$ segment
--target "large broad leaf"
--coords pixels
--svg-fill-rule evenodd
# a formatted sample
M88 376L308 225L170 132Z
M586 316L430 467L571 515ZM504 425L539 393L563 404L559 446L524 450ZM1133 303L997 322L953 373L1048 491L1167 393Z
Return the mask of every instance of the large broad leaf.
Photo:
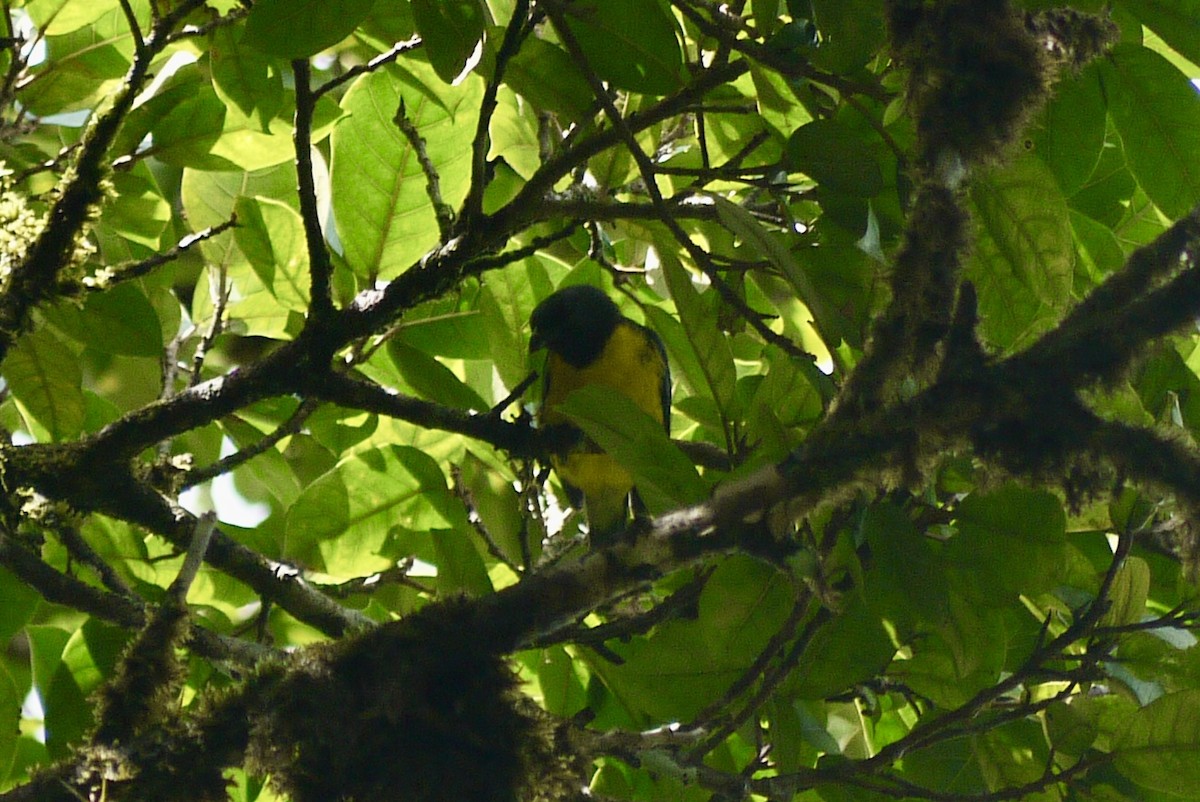
M722 564L710 579L701 597L696 620L674 620L656 629L649 637L639 637L626 642L611 642L610 647L623 659L619 665L597 660L592 662L593 671L601 675L627 709L659 723L691 719L708 699L716 698L744 673L790 612L793 596L782 575L767 565L739 555Z
M4 665L0 663L0 782L6 782L17 747L17 741L21 731L22 705L22 696L15 681Z
M539 299L547 297L552 287L544 257L534 256L490 275L479 296L479 316L488 340L490 355L499 376L508 387L516 387L529 372L527 324L530 316Z
M306 488L288 513L284 554L304 564L338 576L361 576L389 568L401 555L393 552L394 527L421 531L453 525L444 513L446 484L438 466L430 457L413 448L392 446L347 458Z
M235 240L263 284L275 299L286 309L302 312L308 305L310 277L308 270L309 262L302 220L297 212L281 202L265 198L240 198L234 205L239 224L235 230Z
M106 14L120 9L119 0L93 0L83 3L70 0L32 0L25 5L25 10L40 33L45 36L55 36L65 34L92 24Z
M1132 45L1119 45L1101 64L1100 73L1111 117L1121 137L1130 168L1147 195L1168 217L1177 218L1188 212L1200 199L1200 96L1189 80L1164 57L1146 48Z
M628 398L604 386L592 385L575 390L558 408L590 438L631 473L638 491L651 513L658 514L683 505L698 502L707 496L708 488L689 459L668 438L661 423L653 419Z
M678 27L672 14L655 0L578 0L563 9L569 15L568 24L590 66L599 77L619 88L651 95L664 95L682 86L683 55L678 38Z
M1035 596L1059 583L1065 562L1065 517L1061 502L1050 493L1031 490L1013 485L985 494L971 494L961 502L956 513L958 533L946 546L945 557L963 579L962 586L970 589L977 598L998 606L1020 595Z
M295 171L290 165L278 165L253 172L218 172L184 169L181 187L181 197L188 221L198 230L220 224L230 219L238 198L259 196L296 204ZM245 258L236 244L233 232L226 232L202 242L199 246L206 260L212 265L226 265L236 262L244 262Z
M82 372L75 354L46 329L39 329L21 338L0 367L0 372L26 418L45 430L34 434L56 441L72 439L81 432L84 422L84 397L81 385Z
M59 329L81 344L105 353L133 356L156 357L162 353L163 340L161 328L155 310L139 287L132 283L121 283L88 298L82 307L66 302L46 311L47 318ZM64 369L68 369L69 363L64 363Z
M773 264L777 269L785 275L811 314L816 328L828 348L836 347L840 338L836 333L839 329L834 312L809 275L789 249L786 237L778 232L768 230L744 208L722 197L712 195L721 222L744 242ZM854 341L856 337L848 336L844 339ZM854 259L861 259L861 255L856 255Z
M1119 0L1118 4L1129 10L1146 26L1157 34L1175 50L1194 63L1200 64L1200 26L1196 25L1200 17L1200 0Z
M382 70L361 77L346 94L341 107L350 115L334 132L331 178L337 229L351 268L361 276L393 277L407 268L438 242L439 234L432 201L414 148L393 121L401 102L406 115L425 142L428 157L438 172L442 200L454 208L464 199L470 182L471 148L482 90L482 80L472 75L455 87L445 86L428 65L407 60L405 69Z
M504 75L505 82L537 108L561 114L573 122L583 120L594 103L591 89L579 68L561 48L540 38L530 37L522 46L519 52L509 63Z
M440 78L448 83L454 80L464 69L479 44L484 31L484 11L480 0L412 0L412 11L417 29L423 40L430 62Z
M1121 773L1141 786L1185 799L1193 799L1200 782L1200 690L1187 690L1162 696L1133 715L1116 745L1116 766Z
M269 124L279 111L284 99L283 77L275 60L265 56L261 51L243 44L242 28L225 26L214 31L210 62L213 85L218 96L228 105L237 109L242 116L255 119L262 131L269 132Z
M1098 67L1093 63L1075 75L1069 75L1057 85L1055 93L1040 117L1040 126L1034 129L1032 136L1035 152L1055 175L1064 194L1070 195L1080 188L1092 174L1100 158L1104 143L1107 120L1104 98L1100 85Z
M1056 180L1038 160L1027 155L983 175L973 182L971 196L974 208L977 241L967 268L967 275L978 287L982 334L987 342L1001 348L1013 348L1053 325L1071 302L1074 247L1067 207Z
M348 36L371 10L376 0L260 0L253 5L246 23L245 43L269 55L290 59L305 58L337 43Z
M111 178L116 194L106 205L100 223L122 238L150 249L157 249L163 234L171 219L171 209L153 181L151 175L143 163L132 170L112 173Z
M250 116L242 113L236 104L227 104L196 65L187 65L172 76L165 89L131 114L132 133L122 135L131 138L148 131L153 135L149 152L160 160L176 166L219 171L258 170L293 158L292 123L293 93L285 92L273 118L264 121L261 111L252 110ZM322 97L318 102L313 115L313 142L318 141L328 134L341 111L329 97Z
M11 638L19 632L32 615L38 604L41 597L30 585L5 569L0 568L0 637Z
M716 324L714 312L708 308L692 283L691 276L672 252L664 248L660 255L667 286L678 311L689 342L701 369L705 384L726 420L733 412L736 390L736 370L729 344L724 334Z
M32 69L33 75L20 92L20 103L30 112L42 116L92 107L103 97L117 90L132 61L134 46L127 19L118 6L106 11L93 22L62 35L45 37L47 59ZM135 0L131 4L136 13L148 10L148 0ZM77 2L70 5L91 5Z
M821 46L811 52L812 59L826 68L839 72L852 70L861 66L876 53L885 40L883 12L881 5L873 0L812 0L812 9L821 37Z
M445 365L432 356L399 340L392 339L387 346L388 353L404 381L421 396L441 404L484 413L490 406L471 387L466 384Z
M797 128L788 140L786 151L787 164L789 168L803 172L826 188L835 192L861 198L871 198L884 188L883 176L879 165L865 146L865 142L857 130L835 119L824 119L810 122Z

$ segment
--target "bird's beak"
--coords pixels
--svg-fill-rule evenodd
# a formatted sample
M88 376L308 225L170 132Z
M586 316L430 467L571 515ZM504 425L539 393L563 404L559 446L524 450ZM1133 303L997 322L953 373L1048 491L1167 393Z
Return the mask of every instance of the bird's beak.
M537 331L533 331L531 337L528 350L531 354L546 347L546 343L541 333Z

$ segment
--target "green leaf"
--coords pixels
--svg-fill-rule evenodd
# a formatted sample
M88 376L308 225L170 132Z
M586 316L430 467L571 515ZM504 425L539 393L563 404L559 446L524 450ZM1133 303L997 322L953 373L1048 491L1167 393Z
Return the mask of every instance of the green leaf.
M119 10L118 0L92 0L86 3L74 2L70 0L32 0L24 7L40 33L46 36L56 36L68 33L93 24L106 14Z
M879 3L868 0L812 0L813 16L821 35L821 46L811 51L813 61L829 69L840 72L848 72L861 66L878 51L885 41L883 10Z
M477 412L486 412L490 406L477 393L460 379L445 365L432 356L401 341L392 339L387 346L389 356L406 383L423 397L441 404Z
M714 194L710 196L716 205L718 216L722 223L762 256L767 259L786 276L812 315L817 329L828 347L835 347L839 339L832 335L836 328L833 321L834 316L813 282L790 251L785 237L777 232L768 231L745 208Z
M834 192L861 198L869 198L878 194L884 187L883 176L879 165L866 148L857 130L835 119L814 120L799 127L789 137L785 153L787 166L791 169L807 174L819 184Z
M479 517L480 521L502 552L512 563L521 564L523 551L531 551L530 556L536 558L539 544L529 542L531 533L525 517L521 498L513 487L511 476L507 476L487 464L473 453L468 452L467 458L462 466L462 482L470 492L472 509ZM523 546L523 538L528 545Z
M242 198L235 202L234 210L239 224L234 230L235 240L256 274L270 293L285 309L301 312L306 311L309 301L309 260L303 224L299 214L284 203L266 198Z
M426 143L427 154L437 170L443 201L455 208L466 196L470 179L471 147L482 91L482 80L473 76L454 87L444 86L428 66L409 60L406 70L393 68L367 74L355 82L342 101L342 107L350 116L334 131L331 173L334 213L347 260L357 275L390 278L404 271L438 242L438 229L426 181L411 144L392 121L402 101L407 116Z
M649 416L630 399L603 386L591 385L575 390L558 408L590 438L631 473L638 491L651 513L659 514L683 505L699 502L707 496L708 488L689 459L668 438L661 423Z
M584 686L587 676L581 663L577 661L561 646L555 646L542 650L536 669L538 684L542 694L542 700L548 711L558 716L566 718L577 714L587 706L586 690Z
M484 11L480 0L412 0L411 5L414 21L424 43L429 60L438 76L446 83L450 83L460 75L477 47L484 32Z
M94 22L62 35L46 37L46 60L30 70L34 77L19 94L21 104L36 116L43 116L81 109L89 109L105 96L117 91L131 64L134 46L126 18L118 6L104 12ZM135 0L132 4L136 11L148 9L148 0ZM89 5L76 2L71 5Z
M817 629L791 681L796 696L803 699L823 699L852 687L856 684L876 675L891 661L897 647L877 614L871 611L862 594L854 594L846 599L832 621Z
M660 257L667 286L678 311L692 349L699 362L707 389L716 401L724 418L728 419L733 413L732 409L736 390L736 372L731 351L725 335L715 324L715 314L706 308L704 302L692 283L691 276L670 250L660 249Z
M1040 117L1040 125L1032 133L1035 152L1054 174L1064 194L1069 195L1078 190L1092 174L1098 164L1104 144L1107 114L1097 63L1093 62L1075 75L1068 74L1056 87L1054 94Z
M508 87L501 87L498 92L498 102L490 124L490 139L489 160L500 159L523 179L530 179L542 164L538 134L538 125L534 110L529 104L522 104ZM499 184L494 178L488 190L495 190Z
M436 529L429 532L435 550L438 572L436 585L439 592L450 596L465 595L477 597L491 594L494 590L486 566L476 545L477 539L469 524L449 530Z
M976 225L977 242L965 271L978 288L982 335L987 342L1004 349L1016 347L1053 325L1069 305L1073 273L1074 246L1066 204L1054 178L1039 161L1026 155L1008 165L983 174L972 183L971 197Z
M1117 571L1108 597L1111 605L1099 622L1101 626L1121 626L1141 621L1146 613L1146 603L1149 593L1151 573L1146 561L1136 556L1129 556Z
M945 557L964 576L963 586L970 589L974 598L993 607L1003 606L1018 595L1034 596L1050 589L1060 582L1065 565L1066 521L1061 502L1051 493L1009 485L995 491L969 494L960 504L956 513L958 534L946 544Z
M252 172L212 172L185 168L181 188L181 197L188 221L198 230L217 225L229 219L239 198L261 196L296 204L295 171L290 165L277 165ZM245 261L230 230L201 243L199 247L206 260L215 265L225 265Z
M1135 15L1144 25L1152 30L1174 49L1195 64L1200 64L1200 35L1196 23L1200 18L1200 0L1120 0L1119 4Z
M0 568L0 638L11 638L24 627L39 603L40 596L34 588L4 568Z
M997 681L1003 668L1006 649L1003 620L997 607L982 605L957 592L950 592L946 597L947 604L941 618L922 627L912 647L913 654L910 659L896 662L889 671L917 693L930 699L941 708L950 709L963 705L977 693Z
M563 8L568 17L568 27L575 37L589 65L599 77L619 88L650 95L664 95L679 89L682 84L683 55L678 38L678 27L672 14L655 0L579 0Z
M510 61L504 75L504 80L512 89L539 109L562 115L571 122L580 122L586 117L594 102L591 89L579 68L565 51L553 44L537 37L530 37Z
M149 153L171 165L213 171L258 170L294 158L292 143L292 110L294 106L294 93L285 91L276 116L264 122L262 113L250 116L241 113L235 105L227 106L197 65L187 65L176 72L162 92L131 115L134 132L150 130L153 140ZM318 142L330 132L341 111L331 98L324 96L318 100L313 117L313 141Z
M1069 214L1077 246L1077 260L1087 272L1090 279L1095 283L1119 269L1124 263L1125 257L1118 241L1110 228L1075 210L1071 210Z
M140 288L133 282L124 282L98 293L89 295L81 309L70 302L65 302L46 311L47 319L59 329L81 344L105 353L133 356L157 357L162 354L163 345L162 332L156 311Z
M336 44L349 36L372 9L376 0L259 0L252 7L246 22L246 30L243 40L246 45L256 48L268 55L288 59L306 58Z
M776 568L744 555L735 555L721 563L705 584L699 603L699 637L711 652L747 656L759 654L791 612L792 598L788 583Z
M1200 99L1195 88L1181 72L1162 56L1144 47L1120 44L1101 62L1100 75L1110 114L1120 136L1133 174L1152 201L1168 217L1177 218L1187 213L1200 199Z
M393 552L393 528L402 527L419 531L453 524L439 509L447 492L444 478L433 459L412 447L391 446L349 457L307 487L287 514L284 555L335 576L364 576L390 567L401 555Z
M171 209L147 172L139 171L115 172L110 176L116 195L106 204L102 218L103 225L113 227L121 237L152 249L158 249L161 238L171 219Z
M276 62L252 47L243 46L243 28L232 26L220 26L213 32L210 66L214 88L218 97L229 106L236 108L242 116L256 120L262 132L269 133L270 122L281 109L284 99L283 77Z
M81 433L84 421L84 397L82 389L82 373L75 354L43 327L22 337L10 351L2 366L2 375L24 416L42 426L51 440L59 442L73 439Z
M20 733L22 698L16 682L6 667L0 662L0 782L5 784L10 774L17 748L17 743Z
M47 625L28 626L25 631L29 641L33 684L42 702L46 732L46 746L52 757L63 757L68 753L69 745L80 737L92 723L89 706L84 693L62 660L64 650L73 634L61 628Z
M1117 769L1124 775L1140 786L1186 799L1194 798L1195 788L1200 787L1200 690L1191 689L1165 695L1134 713L1114 748Z
M530 370L528 348L528 320L539 299L549 294L552 287L547 269L541 257L534 256L490 275L479 296L479 315L488 340L490 354L498 374L507 387L515 387L524 380Z

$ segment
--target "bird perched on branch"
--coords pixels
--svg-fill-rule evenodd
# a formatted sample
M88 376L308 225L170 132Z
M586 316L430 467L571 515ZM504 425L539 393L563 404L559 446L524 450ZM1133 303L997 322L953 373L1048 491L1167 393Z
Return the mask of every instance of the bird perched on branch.
M671 392L669 367L664 346L658 334L622 315L615 303L603 291L588 285L576 285L559 290L542 301L531 314L531 353L544 348L548 351L544 367L542 401L538 421L545 427L571 424L557 408L574 390L591 385L601 385L624 395L669 431ZM566 453L554 454L550 460L573 504L586 510L593 545L606 545L624 528L630 514L630 499L634 484L631 473L586 438Z

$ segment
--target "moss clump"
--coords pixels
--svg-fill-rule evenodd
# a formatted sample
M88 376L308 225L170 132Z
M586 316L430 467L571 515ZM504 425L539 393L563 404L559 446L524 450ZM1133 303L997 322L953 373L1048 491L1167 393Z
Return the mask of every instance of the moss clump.
M331 800L430 802L443 800L503 802L541 799L538 788L568 786L560 777L571 762L560 760L545 722L532 714L516 688L515 677L501 657L489 651L472 629L468 604L443 602L401 621L296 657L285 678L267 693L251 716L250 762L258 770L271 775L276 785L296 802Z

